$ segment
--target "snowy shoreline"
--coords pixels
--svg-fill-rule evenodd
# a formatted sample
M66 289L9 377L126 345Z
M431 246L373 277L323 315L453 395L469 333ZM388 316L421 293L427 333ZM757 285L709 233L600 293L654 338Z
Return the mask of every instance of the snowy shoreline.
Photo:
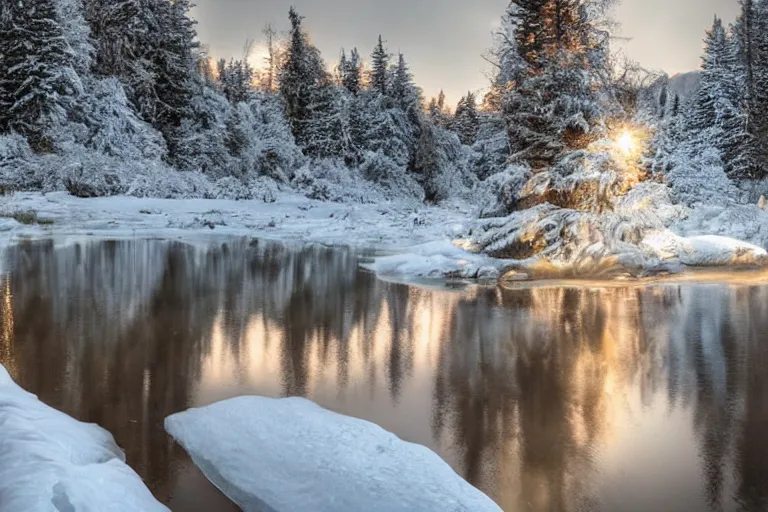
M3 510L20 511L68 510L109 512L116 511L168 512L167 508L154 498L140 477L126 464L125 456L110 433L97 425L83 423L40 402L37 397L25 391L15 384L5 367L0 363L0 422L3 434L0 438L0 452L2 456L0 467L0 502Z
M27 240L53 239L55 243L69 243L89 239L113 239L154 238L192 242L224 237L245 237L289 243L314 243L370 251L373 256L360 264L384 279L409 282L416 280L453 278L493 282L509 269L519 269L510 279L534 280L554 278L600 277L601 265L611 260L607 257L599 258L580 269L569 262L537 258L518 260L498 258L462 248L458 241L481 222L470 204L458 200L433 207L406 200L375 204L326 202L309 199L295 192L280 192L272 204L257 200L179 199L136 198L123 196L81 199L64 192L42 193L26 192L0 198L0 248ZM739 226L720 222L704 222L699 219L713 217L712 211L696 209L677 226L652 232L643 239L636 253L615 255L618 262L624 258L644 275L684 273L688 267L730 268L736 266L762 266L768 263L768 252L761 246L726 237L738 233ZM601 277L608 279L617 276L609 271Z

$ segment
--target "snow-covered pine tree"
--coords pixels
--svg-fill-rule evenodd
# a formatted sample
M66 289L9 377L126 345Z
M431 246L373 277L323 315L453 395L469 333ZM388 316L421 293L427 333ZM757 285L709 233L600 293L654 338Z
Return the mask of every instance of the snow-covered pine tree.
M325 86L328 81L324 65L319 52L310 42L302 26L302 18L295 9L291 7L289 14L291 25L289 40L284 53L284 57L278 70L280 94L286 104L286 111L295 137L298 144L303 147L307 141L307 135L304 130L312 114L318 108L313 108L314 96L320 86Z
M592 132L600 113L598 103L599 87L606 60L608 35L597 27L603 12L599 7L603 0L593 0L586 3L579 0L512 0L514 6L508 10L509 24L515 31L514 42L509 45L518 53L518 58L507 57L512 71L502 101L515 159L529 162L534 167L547 167L569 150L585 147L593 136Z
M677 117L680 115L681 103L680 97L678 93L676 93L672 104L672 115L673 117Z
M422 92L415 83L404 56L401 52L398 56L398 63L395 67L391 84L391 89L390 94L396 106L413 117L417 112L421 113L423 106Z
M381 94L386 94L388 89L389 63L390 55L386 49L381 35L379 35L378 42L371 56L371 68L369 78L369 84L370 88L377 91Z
M659 112L659 116L661 119L665 119L667 109L668 97L668 89L666 83L662 88L659 94L658 102Z
M90 29L84 17L84 7L83 0L57 0L56 4L58 17L66 41L74 55L73 68L78 74L82 78L90 73L95 51L92 44L91 39Z
M179 154L180 140L188 136L182 130L183 121L194 119L193 98L201 93L202 81L196 69L196 57L199 45L196 39L195 22L189 15L190 5L189 0L174 0L171 4L162 0L153 4L155 18L161 31L150 53L151 67L154 77L154 92L156 96L155 119L150 121L165 136L171 161L186 158Z
M459 137L462 144L471 146L476 142L480 121L476 103L476 97L472 92L468 92L466 96L462 97L457 106L454 117L452 129Z
M0 13L0 130L17 132L27 137L31 146L38 151L49 151L53 149L50 134L52 128L65 122L71 101L79 92L79 79L74 69L77 57L64 36L55 0L20 0L3 2Z
M178 140L187 136L179 132L184 120L195 115L192 103L195 96L201 94L202 80L197 69L199 44L196 39L195 23L189 15L190 5L188 0L86 0L86 18L90 25L96 49L95 71L101 75L118 77L125 86L132 103L136 106L141 117L163 133L167 143L171 160L177 160Z
M138 0L85 0L84 4L86 21L89 25L95 50L93 69L97 75L117 77L124 85L129 98L138 110L141 117L147 119L154 116L153 87L153 80L149 56L153 41L159 29L147 2L142 3Z
M694 109L689 117L687 125L689 132L699 146L703 148L714 147L719 151L727 174L732 178L756 178L760 173L756 149L756 141L749 132L748 117L741 107L740 74L737 43L729 36L720 18L715 17L712 28L707 31L702 62L702 75Z
M222 59L218 64L218 88L231 104L247 101L253 89L253 70L247 62L233 59L228 63Z
M277 37L277 33L272 25L267 24L263 30L263 34L265 38L266 54L264 58L265 68L261 82L262 87L265 92L273 93L276 89L278 60Z
M308 107L308 117L302 122L302 147L308 156L319 158L344 158L347 164L353 164L357 162L358 153L354 143L350 125L351 105L353 98L343 90L330 83L326 83L317 88L312 95L312 99Z
M451 116L445 105L445 94L443 90L441 90L437 98L433 98L431 99L427 109L428 114L432 123L443 128L448 128L451 123Z
M336 69L336 78L339 85L343 86L344 74L347 67L347 62L346 51L342 47L340 56L339 63Z
M361 88L361 80L362 62L357 48L353 48L348 58L342 53L343 60L340 64L341 83L351 94L356 95L358 94Z
M425 194L425 201L430 203L439 201L444 198L441 196L441 188L439 182L441 171L439 149L437 143L437 136L436 131L438 128L427 122L421 132L414 158L413 170L420 178Z

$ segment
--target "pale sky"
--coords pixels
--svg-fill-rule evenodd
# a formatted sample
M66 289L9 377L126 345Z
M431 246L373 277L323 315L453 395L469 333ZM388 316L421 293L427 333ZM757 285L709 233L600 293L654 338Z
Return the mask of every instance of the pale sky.
M280 33L288 29L287 11L292 4L305 18L305 26L330 68L337 62L340 49L357 47L367 60L379 34L383 35L391 53L402 51L427 99L444 89L452 104L468 91L482 92L488 85L485 73L489 67L480 56L491 44L491 34L508 4L507 0L324 0L196 0L195 16L201 41L209 46L213 57L240 57L246 39L262 40L261 28L271 22ZM617 21L621 24L621 35L630 39L625 45L625 53L646 67L673 74L698 68L704 32L716 13L730 23L738 12L737 0L623 0L616 12Z

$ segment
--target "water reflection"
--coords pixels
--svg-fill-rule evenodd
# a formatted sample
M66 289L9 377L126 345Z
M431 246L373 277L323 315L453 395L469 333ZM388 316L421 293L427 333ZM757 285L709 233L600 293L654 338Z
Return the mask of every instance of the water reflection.
M113 432L131 462L159 498L178 510L222 510L225 504L163 432L162 421L168 414L241 394L308 397L333 410L369 419L407 439L434 448L461 474L510 511L612 510L765 510L768 505L768 441L763 440L768 423L768 287L722 285L592 289L563 288L508 290L481 288L455 292L419 289L380 281L357 269L357 254L319 247L291 248L242 240L196 246L160 241L90 243L66 246L35 242L10 249L4 257L8 273L0 282L0 360L17 380L48 403L86 421L98 422Z

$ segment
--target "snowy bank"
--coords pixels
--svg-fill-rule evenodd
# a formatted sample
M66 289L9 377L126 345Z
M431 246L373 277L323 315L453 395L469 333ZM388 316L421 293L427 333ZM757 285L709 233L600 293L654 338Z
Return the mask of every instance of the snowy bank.
M0 481L0 503L2 510L11 512L62 511L92 512L165 511L169 510L155 500L138 475L125 464L125 456L109 433L96 425L82 423L41 403L35 396L23 390L14 383L5 368L0 364Z
M244 510L285 512L302 510L318 512L371 511L458 511L476 512L501 510L489 498L463 480L433 452L422 446L405 442L374 424L330 412L302 398L274 399L255 397L242 397L172 415L166 419L165 428L189 453L208 478Z
M492 280L513 270L515 280L561 277L607 278L681 272L688 266L762 265L768 263L761 248L768 245L768 213L756 207L714 206L689 208L672 204L666 186L647 182L634 186L627 195L614 197L612 211L593 211L559 207L547 202L497 218L476 219L476 210L466 202L457 200L431 206L405 199L377 203L336 203L309 199L295 192L279 192L272 204L257 200L171 199L119 197L80 199L64 193L20 193L0 198L0 247L28 239L50 238L70 241L89 236L100 238L160 238L189 240L222 236L247 237L290 242L317 243L374 250L381 256L362 265L385 279L404 281L446 278ZM587 197L583 204L592 205Z
M126 197L122 196L82 199L60 192L46 194L34 193L15 193L9 197L0 197L0 245L14 243L25 238L76 236L90 236L107 238L186 237L197 235L247 236L271 240L294 241L395 251L400 251L412 246L438 240L449 240L467 228L472 215L470 206L459 201L438 206L428 206L409 200L395 200L374 204L328 202L309 199L295 192L278 192L273 203L256 200L192 199L179 200ZM32 213L44 222L25 225L13 219L19 214Z

